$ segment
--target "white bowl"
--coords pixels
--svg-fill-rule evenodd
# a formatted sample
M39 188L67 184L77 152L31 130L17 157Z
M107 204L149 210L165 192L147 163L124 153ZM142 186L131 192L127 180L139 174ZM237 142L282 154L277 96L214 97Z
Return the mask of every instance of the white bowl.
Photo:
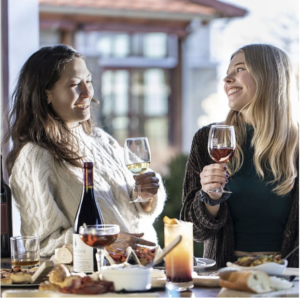
M114 282L114 287L115 291L125 290L128 291L140 291L147 290L151 288L151 280L152 268L146 268L142 266L136 265L131 266L115 267L104 267L101 271L101 276L103 280L111 281Z
M269 275L281 275L286 268L288 263L288 261L287 260L283 260L283 264L279 264L274 262L269 262L258 265L257 266L249 267L240 266L236 264L229 262L227 262L227 267L243 270L258 270L263 271Z

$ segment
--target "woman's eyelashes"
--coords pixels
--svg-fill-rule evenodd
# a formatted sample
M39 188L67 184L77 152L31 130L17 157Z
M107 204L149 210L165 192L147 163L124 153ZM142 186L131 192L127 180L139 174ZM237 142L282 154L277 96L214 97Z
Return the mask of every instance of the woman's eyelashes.
M245 70L244 68L240 67L238 67L236 71L238 73Z
M81 82L77 82L79 83L73 83L69 86L71 87L74 87L80 85ZM93 81L92 80L88 80L87 79L86 84L92 84Z

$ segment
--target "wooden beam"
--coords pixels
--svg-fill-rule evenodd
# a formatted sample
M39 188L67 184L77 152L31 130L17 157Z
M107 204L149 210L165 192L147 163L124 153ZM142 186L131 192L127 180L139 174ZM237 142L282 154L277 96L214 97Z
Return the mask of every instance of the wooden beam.
M7 132L7 122L6 124L8 114L9 106L9 74L8 57L9 53L8 42L8 0L1 0L1 91L1 112L2 116L1 121L1 144L3 139ZM6 158L9 152L10 148L9 142L1 147L1 152L3 159L3 176L5 181L8 182L8 176L5 165Z

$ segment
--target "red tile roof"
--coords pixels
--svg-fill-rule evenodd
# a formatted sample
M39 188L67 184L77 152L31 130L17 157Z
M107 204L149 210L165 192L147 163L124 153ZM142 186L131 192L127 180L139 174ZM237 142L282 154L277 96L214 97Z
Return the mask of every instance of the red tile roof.
M59 28L65 31L73 31L80 27L83 31L105 31L148 32L159 32L172 33L182 37L188 35L188 26L193 19L200 19L204 24L216 18L244 16L246 11L231 5L226 4L216 0L39 0L40 22L40 28L44 29Z
M63 11L68 8L72 8L74 14L79 8L81 14L92 13L89 9L93 9L95 15L103 13L108 14L108 10L112 14L120 12L125 15L130 12L166 13L170 18L173 13L178 17L184 15L192 17L196 15L206 16L214 18L219 17L229 17L242 16L246 14L245 10L214 0L39 0L41 12L51 11L52 12L54 8L60 7ZM158 19L161 14L157 15Z

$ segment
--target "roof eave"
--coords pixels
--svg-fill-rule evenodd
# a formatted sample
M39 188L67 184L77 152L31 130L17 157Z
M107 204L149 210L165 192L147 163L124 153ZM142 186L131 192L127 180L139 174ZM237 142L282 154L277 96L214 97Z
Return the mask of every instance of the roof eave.
M100 9L88 7L59 6L45 5L39 5L39 13L51 13L63 15L84 15L95 16L112 17L133 18L139 19L143 18L147 19L168 20L189 21L195 19L200 19L204 21L209 21L219 17L219 14L210 15L206 15L198 13L176 13L151 11L133 10L116 9L102 8Z
M218 12L219 17L224 18L243 17L249 13L246 9L233 5L221 2L222 1L212 0L190 0L190 2L197 4L215 8Z

